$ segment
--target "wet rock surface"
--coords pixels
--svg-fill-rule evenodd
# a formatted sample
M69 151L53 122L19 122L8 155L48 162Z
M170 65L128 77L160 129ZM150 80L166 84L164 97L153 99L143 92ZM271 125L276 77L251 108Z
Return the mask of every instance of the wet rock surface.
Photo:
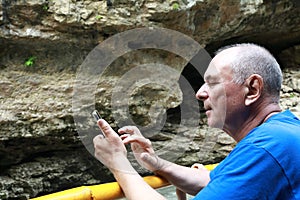
M87 150L81 140L91 148L91 138L98 132L91 117L86 124L91 128L84 130L91 135L80 135L74 122L72 104L74 88L78 70L89 53L99 44L120 32L140 27L165 28L176 30L193 38L211 54L220 46L238 42L254 42L268 47L278 59L284 72L281 103L282 108L291 110L300 118L300 51L299 45L300 29L299 2L295 0L267 1L223 1L213 0L203 1L193 0L181 1L161 0L153 1L115 0L109 5L106 1L40 0L16 1L2 0L0 7L0 165L0 199L25 199L82 185L102 183L113 179L110 173ZM207 164L221 161L232 149L235 144L233 140L221 131L207 127L201 104L194 105L192 93L185 101L186 92L182 90L178 74L173 75L170 69L161 67L160 84L150 84L148 79L141 80L135 89L129 92L129 102L119 101L121 107L129 107L129 113L135 123L141 126L147 126L157 119L165 120L164 126L158 131L149 135L157 151L162 156L183 165L189 166L196 162ZM188 61L173 53L155 49L145 49L129 52L117 58L105 70L99 79L96 89L93 94L95 98L95 106L116 130L127 114L124 110L113 107L112 94L116 92L125 92L121 79L138 66L148 65L153 66L169 66L185 77L195 90L202 84L201 76L194 72ZM181 112L184 106L191 107L187 115L183 118ZM135 163L135 167L143 174L149 174ZM83 101L83 107L93 106ZM160 39L163 44L169 42L156 37L153 39ZM150 68L149 76L156 70Z

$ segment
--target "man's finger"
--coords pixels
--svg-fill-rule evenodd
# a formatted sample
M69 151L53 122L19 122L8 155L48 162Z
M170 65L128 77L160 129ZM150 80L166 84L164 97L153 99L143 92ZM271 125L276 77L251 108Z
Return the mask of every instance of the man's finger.
M130 134L122 134L124 135L120 135L120 138L123 140L128 137L130 137Z
M97 142L102 139L103 139L104 136L100 135L98 135L93 138L93 142L94 146L99 143Z
M123 141L124 144L127 144L135 142L142 146L143 147L149 147L151 146L151 142L150 140L143 137L137 136L129 136L123 139Z
M111 127L104 119L99 119L97 122L98 125L102 132L105 137L118 136L117 134Z
M98 140L100 140L104 138L104 136L100 134L98 135L96 135L93 139L94 143L95 142Z
M121 134L127 133L131 134L134 134L141 135L140 131L139 130L136 126L125 126L121 128L117 131Z

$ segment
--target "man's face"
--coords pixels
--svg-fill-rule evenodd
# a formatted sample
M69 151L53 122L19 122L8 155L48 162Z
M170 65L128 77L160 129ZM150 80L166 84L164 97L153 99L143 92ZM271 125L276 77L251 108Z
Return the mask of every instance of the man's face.
M243 104L244 106L243 98L241 90L241 85L236 84L232 81L233 79L233 72L229 64L230 62L228 53L224 53L229 50L225 50L225 52L222 52L215 57L211 62L207 70L204 75L204 79L205 83L198 91L196 95L197 99L204 101L204 107L208 120L208 125L212 127L223 129L223 130L234 125L234 121L237 116L237 113L241 111Z

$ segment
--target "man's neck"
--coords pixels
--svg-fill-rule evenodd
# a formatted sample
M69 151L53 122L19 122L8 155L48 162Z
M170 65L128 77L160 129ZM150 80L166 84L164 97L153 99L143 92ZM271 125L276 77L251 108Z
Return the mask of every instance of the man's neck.
M262 104L258 107L257 107L248 113L252 113L242 125L235 130L228 131L230 130L225 130L228 134L232 136L234 140L238 142L242 140L251 130L265 122L268 119L273 115L278 113L282 111L279 105L277 104L268 104L266 105Z

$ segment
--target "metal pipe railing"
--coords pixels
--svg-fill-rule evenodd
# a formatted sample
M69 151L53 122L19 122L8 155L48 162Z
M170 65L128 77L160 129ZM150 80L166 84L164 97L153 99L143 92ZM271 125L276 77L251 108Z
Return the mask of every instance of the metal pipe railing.
M32 200L110 200L119 198L124 197L124 195L121 188L117 182L112 182L110 183L106 183L98 185L88 186L82 186L75 188L43 196L31 199ZM152 188L156 189L170 185L170 183L165 179L161 177L152 175L154 176L147 176L143 178L145 182L147 182ZM214 164L210 165L205 165L204 167L209 170L212 170L218 164Z

